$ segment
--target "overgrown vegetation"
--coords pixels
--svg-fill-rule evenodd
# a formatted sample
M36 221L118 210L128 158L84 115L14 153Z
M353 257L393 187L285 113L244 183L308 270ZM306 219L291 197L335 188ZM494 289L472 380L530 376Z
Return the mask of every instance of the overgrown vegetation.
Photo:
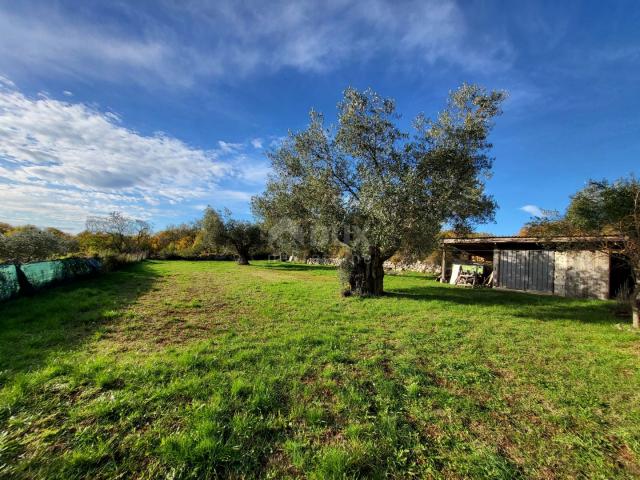
M102 245L102 250L112 251L119 254L143 251L148 251L149 247L151 232L151 225L146 221L127 217L119 212L113 212L105 217L89 217L86 221L86 232L94 234L95 238L100 238L104 240L104 245Z
M366 299L340 297L333 268L260 262L247 269L230 262L172 262L146 261L117 272L0 305L0 476L6 478L303 478L632 478L640 475L640 338L611 314L611 302L566 299L487 290L466 290L442 285L419 275L387 277L385 297Z
M16 227L6 224L0 224L0 258L0 262L6 262L23 263L38 260L43 260L62 257L79 250L78 241L72 236L54 228L41 229L31 225Z

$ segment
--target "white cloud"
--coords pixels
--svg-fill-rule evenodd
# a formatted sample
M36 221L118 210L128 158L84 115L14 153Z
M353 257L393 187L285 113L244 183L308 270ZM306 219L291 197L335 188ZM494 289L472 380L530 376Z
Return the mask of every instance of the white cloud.
M159 12L150 11L134 2L113 7L126 22L119 23L86 10L68 11L50 4L36 8L15 8L14 3L0 4L0 29L3 33L0 48L0 69L15 76L17 71L32 75L34 71L124 81L146 82L149 78L166 84L189 86L202 77L221 79L290 68L305 72L327 71L347 62L362 62L380 54L390 54L397 62L414 67L441 62L474 71L500 68L511 62L512 50L504 40L485 34L479 37L471 31L462 8L453 0L416 0L405 2L385 0L351 3L344 0L330 0L326 2L281 0L272 2L220 0L216 2L160 2L154 6ZM183 19L180 23L168 22L162 18ZM181 29L180 25L189 25L188 30ZM126 23L135 26L125 30Z
M151 75L168 83L182 83L186 80L184 76L175 76L174 72L181 66L172 47L162 41L143 37L136 38L100 23L94 23L84 20L70 21L68 16L49 7L44 9L30 8L20 14L20 10L3 3L0 7L0 29L3 33L0 49L0 70L16 75L20 71L33 74L39 71L50 75L54 73L75 77L87 77L129 81Z
M166 134L144 135L122 126L120 117L110 112L105 113L81 103L64 102L44 97L31 98L8 86L0 87L0 219L20 223L28 222L79 230L87 216L117 210L143 218L168 215L167 205L177 205L214 198L246 201L250 193L241 190L243 186L256 191L261 186L253 171L253 167L263 168L262 161L255 161L241 152L242 145L219 141L220 149L206 150L194 148Z
M0 76L0 87L3 86L14 88L16 87L15 83L6 77L1 75Z
M529 214L534 217L542 217L546 216L545 212L539 207L535 205L524 205L519 209Z
M234 143L222 141L218 141L218 144L221 151L225 153L234 153L239 151L243 148L243 144L239 143Z
M260 138L255 138L251 140L251 142L252 146L256 149L262 149L263 147L263 140Z
M234 158L234 176L239 179L248 184L259 185L266 183L267 176L271 171L271 165L264 159L257 160L246 155L241 155Z
M73 93L72 92L68 90L64 90L63 93L64 95L69 97L73 96Z

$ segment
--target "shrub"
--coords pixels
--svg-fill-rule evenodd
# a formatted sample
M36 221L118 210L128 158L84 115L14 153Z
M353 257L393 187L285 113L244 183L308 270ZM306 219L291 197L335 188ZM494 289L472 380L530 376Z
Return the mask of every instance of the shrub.
M129 264L138 262L147 259L147 252L140 252L138 253L134 253L112 254L106 255L101 257L103 271L108 272L116 270L125 266Z
M4 261L24 263L61 257L69 254L78 250L78 243L70 236L55 230L42 230L34 226L26 226L11 230L5 234L0 236L0 261Z

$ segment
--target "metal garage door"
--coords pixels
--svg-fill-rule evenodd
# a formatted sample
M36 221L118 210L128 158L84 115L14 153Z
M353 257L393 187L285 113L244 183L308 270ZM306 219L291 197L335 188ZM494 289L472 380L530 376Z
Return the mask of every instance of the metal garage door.
M498 281L498 287L520 290L553 293L555 258L555 252L546 250L499 250Z

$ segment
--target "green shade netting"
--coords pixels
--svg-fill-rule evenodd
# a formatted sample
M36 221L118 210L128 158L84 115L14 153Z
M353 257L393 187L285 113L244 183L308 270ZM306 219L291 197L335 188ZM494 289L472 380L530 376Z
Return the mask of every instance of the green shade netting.
M0 265L0 301L8 299L17 294L19 290L19 286L16 271L16 267L13 265Z
M101 268L100 262L95 259L66 259L50 261L24 264L19 267L22 272L31 286L36 289L43 288L51 284L74 279L74 278L99 272ZM2 265L0 268L0 301L7 299L21 292L20 291L16 268L14 265Z
M51 283L73 279L79 276L87 275L96 272L99 268L99 262L92 259L66 259L59 260L26 264L22 265L21 268L30 284L35 288L41 288Z

